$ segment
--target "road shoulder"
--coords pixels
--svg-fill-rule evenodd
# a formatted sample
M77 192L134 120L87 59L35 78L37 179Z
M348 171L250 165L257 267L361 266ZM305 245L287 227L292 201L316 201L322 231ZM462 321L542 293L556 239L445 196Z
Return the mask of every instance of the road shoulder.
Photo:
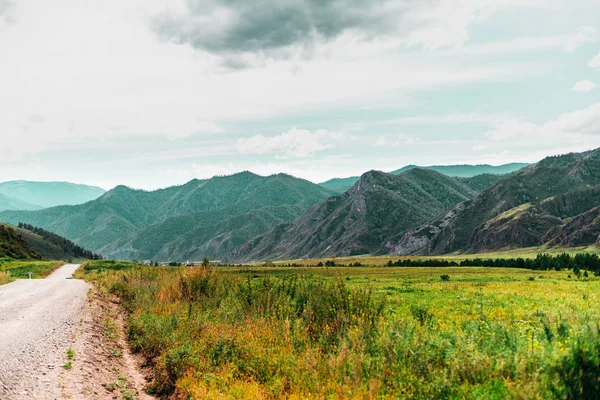
M145 393L149 372L141 367L141 359L132 354L125 339L125 314L116 298L108 298L99 293L93 284L88 294L88 300L72 341L71 347L74 353L70 369L66 369L61 373L62 399L88 399L92 400L109 399L155 399ZM65 354L65 363L69 361Z

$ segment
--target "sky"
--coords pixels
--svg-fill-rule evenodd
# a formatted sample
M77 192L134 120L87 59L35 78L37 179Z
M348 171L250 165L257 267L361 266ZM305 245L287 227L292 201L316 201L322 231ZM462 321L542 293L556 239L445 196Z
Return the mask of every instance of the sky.
M361 174L372 169L392 171L408 164L435 165L522 162L535 162L548 155L600 148L600 2L596 0L269 0L0 0L0 180L56 180L97 185L109 189L120 184L149 190L246 170L265 175L283 172L316 182Z

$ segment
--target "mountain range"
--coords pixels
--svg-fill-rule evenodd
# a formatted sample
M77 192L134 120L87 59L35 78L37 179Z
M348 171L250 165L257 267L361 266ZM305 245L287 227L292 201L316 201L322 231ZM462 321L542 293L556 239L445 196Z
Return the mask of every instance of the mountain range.
M70 183L66 182L43 182L21 181L11 181L9 182L0 183L0 210L36 210L61 205L70 205L81 204L95 199L106 192L102 189L97 187Z
M85 247L106 257L124 259L152 259L158 261L198 259L209 256L213 258L222 256L252 238L265 232L278 224L298 217L315 204L331 195L329 191L310 182L283 174L262 177L246 171L235 175L204 180L193 180L184 185L150 192L118 186L97 199L81 205L55 207L37 211L7 211L0 213L0 220L14 224L25 222L45 229L66 237Z
M460 203L448 211L420 226L391 238L386 245L386 252L399 255L416 254L442 254L454 252L481 252L535 246L559 246L566 247L595 245L600 234L600 223L598 219L598 207L600 203L600 149L583 153L574 153L547 158L518 172L496 183L471 200Z
M482 189L500 180L502 176L494 175L483 175L471 178L456 178L444 175L433 170L416 168L407 170L399 175L388 174L378 171L371 171L362 175L357 183L348 191L340 195L330 197L299 218L288 224L280 225L266 234L258 237L240 247L231 255L231 259L247 261L269 258L283 259L311 258L333 256L347 256L378 253L388 238L393 236L398 232L404 232L423 223L456 204L475 197Z
M412 169L416 168L433 170L448 176L455 177L461 177L466 178L486 174L503 175L515 172L529 165L525 163L510 163L498 166L494 166L485 164L475 165L459 165L437 166L428 166L422 167L414 165L409 165L389 173L395 175L399 175ZM335 178L319 184L321 186L337 194L341 194L351 188L361 177L356 176L345 178Z
M345 192L339 193L308 181L281 174L264 177L248 172L202 180L195 179L183 185L152 191L135 190L124 186L119 186L84 204L53 207L34 211L0 211L0 220L12 224L27 223L58 234L107 258L164 261L197 261L206 257L231 262L370 254L413 255L432 255L461 252L468 253L528 247L569 247L595 245L600 234L600 150L549 157L533 165L511 164L500 167L478 166L448 166L437 172L438 167L420 168L412 166L390 173L371 171L364 174ZM487 173L468 176L475 170L482 170L507 173Z

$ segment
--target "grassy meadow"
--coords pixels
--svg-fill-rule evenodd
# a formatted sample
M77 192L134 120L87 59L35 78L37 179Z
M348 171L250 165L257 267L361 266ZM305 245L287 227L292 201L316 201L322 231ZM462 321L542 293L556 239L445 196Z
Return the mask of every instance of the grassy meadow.
M94 261L86 263L75 275L94 282L105 295L119 297L128 312L128 337L132 348L149 359L154 371L151 391L159 396L180 399L215 398L363 399L376 398L455 399L554 398L561 399L600 398L600 277L577 278L572 271L535 271L523 269L463 267L434 268L376 267L244 267L188 268L150 267L129 263Z
M29 272L32 272L32 279L39 279L44 278L53 272L65 263L58 261L24 261L9 259L0 259L0 285L8 283L16 279L29 279Z
M380 256L362 255L346 257L305 259L278 261L274 262L275 265L294 265L315 266L320 263L325 264L327 261L334 260L336 264L343 265L351 265L355 263L359 263L368 266L385 266L390 261L394 262L399 259L428 260L433 258L443 260L459 262L463 260L474 259L478 258L483 259L498 259L517 258L532 259L536 258L538 254L543 253L554 255L565 253L572 255L584 253L591 254L600 254L600 248L595 246L571 248L545 248L535 247L493 252L469 254L450 254L437 256L433 257L429 256L396 256L384 255Z

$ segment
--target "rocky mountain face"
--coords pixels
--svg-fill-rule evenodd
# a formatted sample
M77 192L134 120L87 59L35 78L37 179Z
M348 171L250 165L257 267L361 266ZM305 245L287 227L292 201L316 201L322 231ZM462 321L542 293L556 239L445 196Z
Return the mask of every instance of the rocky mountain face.
M331 197L320 203L305 214L292 222L278 226L267 233L246 243L238 248L231 254L231 258L236 260L285 259L331 256L345 256L381 252L382 246L399 232L405 232L429 219L459 202L465 201L477 195L478 189L486 179L465 180L449 177L431 170L419 169L412 169L400 175L393 175L375 171L366 172L351 189L340 195Z
M550 157L494 184L473 199L460 204L417 228L397 236L386 244L387 252L398 255L419 254L443 254L457 251L468 252L478 252L544 245L563 245L567 243L583 245L595 244L597 237L591 240L594 230L594 220L587 213L600 204L600 150ZM573 235L573 229L583 231Z

